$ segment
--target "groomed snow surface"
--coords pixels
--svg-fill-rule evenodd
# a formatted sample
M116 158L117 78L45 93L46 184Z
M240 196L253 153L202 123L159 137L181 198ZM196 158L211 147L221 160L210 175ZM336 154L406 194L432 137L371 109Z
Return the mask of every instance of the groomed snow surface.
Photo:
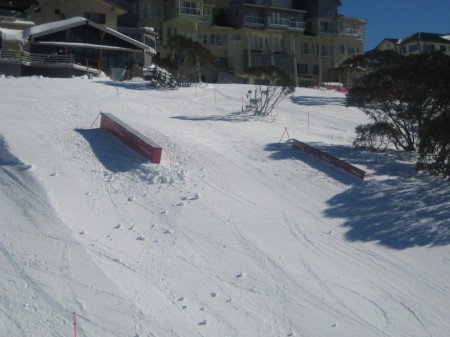
M0 78L0 336L16 337L73 336L73 311L77 319L77 337L163 337L180 336L230 337L423 336L450 337L450 190L447 181L414 173L414 157L395 153L369 153L352 148L355 126L368 121L358 109L344 107L345 96L339 92L299 89L268 118L255 118L242 111L242 98L252 86L230 84L197 86L172 90L149 89L148 83L136 80L122 83L101 79ZM161 165L150 164L99 126L98 112L109 112L164 147ZM364 182L290 147L286 134L334 155L368 172Z

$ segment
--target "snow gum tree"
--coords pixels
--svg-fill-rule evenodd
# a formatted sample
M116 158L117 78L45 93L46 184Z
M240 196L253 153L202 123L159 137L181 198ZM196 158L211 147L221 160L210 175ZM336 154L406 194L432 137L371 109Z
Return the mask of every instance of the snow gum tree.
M394 52L387 52L373 51L348 61L346 65L356 69L362 75L357 84L349 92L347 99L347 104L358 108L368 115L372 123L360 126L356 130L357 137L354 144L361 147L372 149L384 149L392 145L397 149L408 151L419 151L420 157L417 169L434 173L443 173L448 170L450 149L449 150L448 124L450 120L450 57L440 52L405 56L400 55Z
M295 91L295 82L286 72L279 68L274 66L264 66L258 67L249 68L246 73L254 82L254 90L249 90L246 95L248 102L246 106L246 111L253 111L255 115L265 116L269 115L280 102L288 95Z
M190 86L192 83L200 73L215 63L216 59L206 47L201 44L183 36L177 35L170 39L165 47L168 55L167 58L160 60L159 64L170 72L177 82L179 86Z

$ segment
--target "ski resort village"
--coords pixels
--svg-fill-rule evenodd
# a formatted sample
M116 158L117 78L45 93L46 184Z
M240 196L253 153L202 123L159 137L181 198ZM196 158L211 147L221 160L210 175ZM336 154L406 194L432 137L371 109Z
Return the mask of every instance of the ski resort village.
M340 13L343 0L234 0L44 1L0 1L0 337L450 337L450 145L447 134L450 129L450 35L429 33L383 40L374 50L365 51L364 39L367 20Z

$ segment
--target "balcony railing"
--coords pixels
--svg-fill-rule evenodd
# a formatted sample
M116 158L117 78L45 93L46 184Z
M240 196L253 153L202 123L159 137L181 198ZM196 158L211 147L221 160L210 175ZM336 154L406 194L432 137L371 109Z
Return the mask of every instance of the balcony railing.
M320 33L323 34L336 34L336 29L335 27L325 26L321 26L320 29Z
M267 20L268 26L280 26L289 27L290 20L286 18L278 18L268 17Z
M146 12L144 15L145 18L150 19L162 19L162 15L161 12L157 11L152 11L150 12Z
M60 5L64 3L64 0L38 0L39 5L56 4Z
M197 17L201 17L202 15L202 10L197 8L187 7L180 7L180 15L185 16Z
M292 30L304 31L306 26L304 22L294 21L290 21L289 24L289 29Z
M247 0L247 3L254 4L261 6L268 6L272 7L285 8L290 9L291 7L291 1L289 0Z
M75 64L75 59L73 55L43 54L39 54L22 51L17 51L11 50L9 51L0 51L0 60L14 61L18 63L22 63L30 65L45 64L49 65L52 64Z
M244 16L244 23L245 25L258 26L264 26L265 24L265 19L262 17L248 16Z
M343 29L343 33L344 35L353 36L358 36L360 35L360 31L359 29L351 28L345 28Z
M211 23L212 21L212 16L210 15L203 15L200 20L201 22L206 23Z
M221 49L225 48L225 43L217 42L213 43L212 42L209 46L210 49Z

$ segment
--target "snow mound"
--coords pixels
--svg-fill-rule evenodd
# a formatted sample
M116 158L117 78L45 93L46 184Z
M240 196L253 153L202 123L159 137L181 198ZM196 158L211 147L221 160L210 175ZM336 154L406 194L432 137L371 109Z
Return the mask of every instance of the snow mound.
M25 169L30 167L31 166L25 164L13 154L12 154L10 149L6 141L2 135L0 133L0 166L16 166L21 167Z

